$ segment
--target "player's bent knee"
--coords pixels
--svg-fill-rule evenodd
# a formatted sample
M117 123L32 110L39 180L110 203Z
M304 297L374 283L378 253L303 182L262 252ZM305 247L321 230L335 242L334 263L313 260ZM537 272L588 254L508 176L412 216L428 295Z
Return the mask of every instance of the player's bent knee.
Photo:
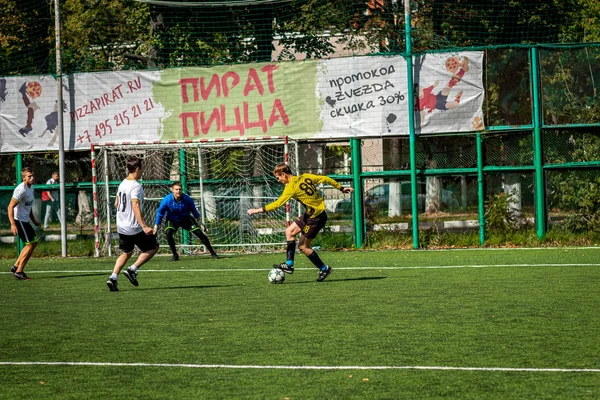
M301 229L294 224L293 224L289 226L288 226L285 231L287 239L290 240L294 238L301 232Z

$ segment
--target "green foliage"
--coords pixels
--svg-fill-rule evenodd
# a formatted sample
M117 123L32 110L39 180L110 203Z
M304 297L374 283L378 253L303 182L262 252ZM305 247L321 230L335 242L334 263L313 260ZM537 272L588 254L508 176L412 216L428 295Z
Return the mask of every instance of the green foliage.
M147 59L149 39L149 5L132 0L115 1L109 0L82 1L76 0L67 0L61 3L62 20L63 66L65 71L123 70L135 68L148 68L149 64Z
M420 18L416 21L417 32L415 39L418 51L428 48L461 47L489 45L498 45L508 43L526 43L557 42L561 33L570 22L573 15L569 14L572 10L571 2L562 0L552 1L542 0L487 2L472 0L458 2L449 0L438 0L434 1L418 0L413 2L413 8L418 9Z
M238 171L239 160L245 157L245 153L243 149L228 149L226 157L217 157L211 158L209 165L211 175L216 178L226 177L230 178L233 176L237 177L241 175L244 176L252 171Z
M553 186L553 197L557 202L558 208L573 211L563 220L562 229L568 231L578 233L589 231L600 232L600 176L593 172L570 171L572 172L563 173L560 178L555 180Z
M545 246L596 246L600 244L600 232L583 230L579 233L575 233L564 226L564 224L560 224L549 227L550 228L540 243Z
M400 232L380 230L381 231L367 231L367 234L365 242L365 248L374 250L395 249L412 249L412 237L410 232Z
M354 249L354 238L352 234L346 233L333 233L326 227L315 239L312 244L314 246L320 247L327 250L335 250L350 249Z
M598 90L600 75L600 69L598 61L600 60L600 48L595 47L570 49L548 50L541 52L540 56L542 64L541 72L543 81L542 91L544 107L544 120L549 124L597 123L600 110L600 96L598 96Z
M88 237L75 240L68 241L67 246L68 252L70 257L90 257L94 256L95 244L95 239ZM55 257L61 254L61 241L42 241L35 247L33 258ZM13 243L0 243L0 259L16 259L16 245Z
M0 75L47 73L54 64L54 46L52 29L54 25L51 16L51 8L46 1L0 0Z
M330 0L295 0L276 2L234 3L205 6L162 5L158 2L94 0L66 0L61 3L63 68L65 72L208 65L243 62L270 61L275 43L281 51L278 56L280 60L295 59L297 55L311 59L326 58L341 50L348 54L397 53L406 51L403 3L398 1ZM595 0L507 0L484 3L480 1L412 0L413 51L439 50L460 47L513 44L592 42L600 40L599 7ZM0 73L5 74L45 73L54 71L54 8L46 2L39 0L0 0ZM511 85L495 84L507 91L522 85L508 79Z
M486 211L485 216L486 224L486 228L493 231L501 232L505 232L517 229L520 227L520 220L518 215L514 211L511 206L515 200L515 193L500 193L498 194L489 196L485 202L485 207Z

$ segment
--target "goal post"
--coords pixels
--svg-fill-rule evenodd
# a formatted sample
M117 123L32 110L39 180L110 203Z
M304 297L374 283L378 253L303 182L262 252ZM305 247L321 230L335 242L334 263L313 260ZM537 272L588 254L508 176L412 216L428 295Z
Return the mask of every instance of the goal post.
M279 249L285 242L285 229L297 208L289 205L267 214L247 216L247 209L261 207L278 198L284 188L273 176L273 167L284 161L297 171L297 143L287 137L273 137L114 143L93 144L91 152L95 234L95 256L111 256L118 247L118 237L115 220L114 201L119 184L127 175L126 161L133 156L143 159L141 183L144 189L143 217L146 224L153 225L160 201L171 192L171 185L176 181L182 182L184 192L192 197L200 214L200 220L207 229L207 235L216 251L252 252ZM197 238L180 229L176 236L176 244L180 252L197 254L205 250ZM157 235L161 246L166 246L166 237L161 226Z

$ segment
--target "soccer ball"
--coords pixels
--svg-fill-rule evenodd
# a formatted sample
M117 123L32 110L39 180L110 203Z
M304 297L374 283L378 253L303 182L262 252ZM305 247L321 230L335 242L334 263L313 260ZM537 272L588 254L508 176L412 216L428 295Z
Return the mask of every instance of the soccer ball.
M276 284L280 284L284 282L285 278L285 274L282 270L274 268L275 269L270 270L269 274L268 275L268 281L271 283Z

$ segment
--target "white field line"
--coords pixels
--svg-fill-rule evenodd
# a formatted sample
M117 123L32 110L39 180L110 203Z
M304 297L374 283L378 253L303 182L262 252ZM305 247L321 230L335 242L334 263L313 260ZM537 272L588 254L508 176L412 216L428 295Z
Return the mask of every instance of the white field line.
M13 366L17 365L32 366L38 365L57 366L76 366L117 367L147 367L170 368L191 368L214 369L255 369L296 370L430 370L453 371L476 371L509 372L558 372L565 373L569 372L600 373L600 369L594 368L519 368L497 367L465 367L443 366L319 366L297 365L238 365L216 364L193 364L151 363L129 363L107 362L22 362L0 361L0 365L8 365Z
M579 247L576 246L572 247L526 247L512 248L508 247L488 248L467 248L445 249L420 249L400 250L396 250L400 252L402 251L411 252L441 252L446 251L450 252L467 251L509 251L513 250L517 251L530 250L561 250L565 251L574 250L600 250L600 246L581 246Z
M541 264L494 264L487 265L483 264L479 265L457 265L419 266L398 266L376 267L335 267L334 270L394 270L417 269L443 269L466 268L486 268L509 267L599 267L600 264L595 263L583 264L565 263L561 264L557 263L545 263ZM267 271L271 268L232 268L192 269L147 269L141 268L139 272L149 273L151 272L155 273L194 272L246 272ZM53 270L33 271L27 270L28 274L79 273L102 273L111 272L112 268L103 270ZM314 271L314 267L300 268L296 267L295 270L307 270ZM12 274L11 272L3 271L0 274Z

